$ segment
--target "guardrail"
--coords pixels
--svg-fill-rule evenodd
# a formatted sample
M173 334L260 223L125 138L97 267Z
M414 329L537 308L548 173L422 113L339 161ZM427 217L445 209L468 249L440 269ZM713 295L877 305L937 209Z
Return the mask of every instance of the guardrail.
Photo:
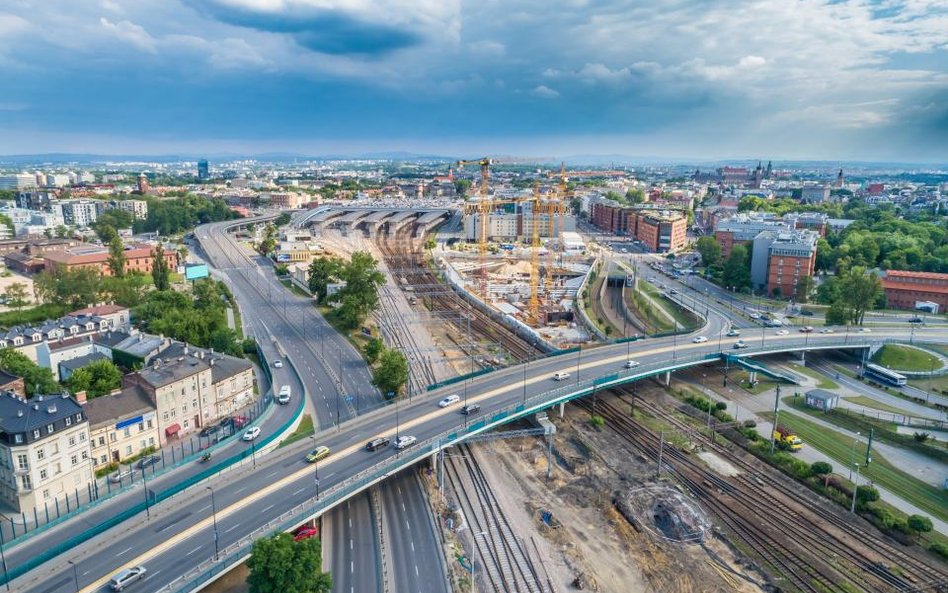
M138 503L100 523L93 526L74 536L49 547L45 551L10 569L4 578L0 578L0 584L7 583L47 561L93 537L131 518L152 506L170 498L256 454L257 449L263 450L279 438L299 420L303 413L305 400L301 396L295 413L279 429L263 439L251 449L245 449L217 464L160 492L150 491L153 495L145 502ZM272 404L272 394L264 395L264 401L268 404ZM182 460L182 464L193 460L197 456L193 455Z

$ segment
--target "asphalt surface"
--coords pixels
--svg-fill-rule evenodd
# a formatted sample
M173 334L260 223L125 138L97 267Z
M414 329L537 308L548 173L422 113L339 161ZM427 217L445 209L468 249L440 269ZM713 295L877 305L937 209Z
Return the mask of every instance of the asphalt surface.
M399 454L410 460L427 457L430 447L422 442L452 431L462 434L468 426L488 420L501 409L508 409L535 395L548 402L571 392L579 382L621 374L627 353L642 364L627 376L640 376L668 366L670 360L692 359L721 351L730 352L734 339L715 336L700 344L671 338L649 339L633 343L605 346L528 363L525 382L521 366L490 373L461 384L429 392L399 406L399 434L415 434L420 444L402 453L388 447L373 453L364 450L365 439L376 434L396 435L394 407L390 407L349 421L340 428L318 432L316 442L331 447L332 455L318 465L323 491L374 467L400 467ZM107 577L128 564L148 563L150 585L138 591L154 591L205 563L213 556L212 529L205 493L194 491L153 508L150 522L141 517L114 528L59 562L52 562L15 582L17 589L46 593L72 591L74 586L62 580L68 558L78 560L84 569L79 582L83 591L101 590ZM303 502L312 505L314 468L301 459L312 445L307 442L291 445L258 462L256 471L238 470L225 474L218 488L217 511L222 546L228 546ZM847 333L841 327L836 334L764 334L764 348L791 351L822 345L835 348L865 344L887 338L902 339L904 332L875 330L872 334ZM449 393L465 394L468 401L482 404L481 416L470 418L458 413L463 402L441 409L436 402ZM948 340L948 331L928 329L916 332L915 340ZM556 382L551 378L556 371L571 372L569 380ZM751 354L762 347L756 340L741 355Z

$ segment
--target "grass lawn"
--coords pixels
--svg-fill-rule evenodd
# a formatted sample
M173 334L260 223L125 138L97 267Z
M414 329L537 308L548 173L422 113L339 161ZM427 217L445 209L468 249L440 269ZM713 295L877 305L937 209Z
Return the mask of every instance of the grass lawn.
M793 363L789 364L793 372L805 375L816 380L817 380L817 387L823 389L839 389L839 385L835 382L816 371L804 366Z
M901 370L913 372L925 372L942 368L941 361L931 354L911 346L886 344L872 357L872 362L896 370Z
M646 294L678 323L679 329L686 331L690 331L697 327L697 323L693 316L686 311L679 305L666 297L657 289L649 283L643 282L640 285Z
M867 478L927 513L942 520L948 520L948 508L942 491L921 481L907 473L897 469L877 453L873 453L873 459L869 468L860 471L860 484ZM838 432L823 427L796 414L784 413L780 418L780 423L795 431L803 441L805 446L811 446L827 455L841 465L833 470L844 475L848 473L846 469L850 459L852 440L842 437ZM861 460L859 448L857 444L856 458ZM766 414L771 420L773 414ZM862 453L865 449L863 444Z
M280 442L278 448L286 446L292 443L310 436L315 433L312 417L308 414L304 414L297 429Z
M843 399L851 403L878 410L903 415L910 415L909 413L902 409L878 401L871 397L859 395L861 396L856 396L844 397Z
M290 280L285 280L281 279L280 282L282 284L297 296L308 298L314 298L308 294Z

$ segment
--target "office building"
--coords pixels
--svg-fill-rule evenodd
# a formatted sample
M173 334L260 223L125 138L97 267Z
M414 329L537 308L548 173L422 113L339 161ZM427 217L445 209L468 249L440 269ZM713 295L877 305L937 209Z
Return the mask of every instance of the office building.
M635 238L643 243L646 248L655 253L664 253L677 250L685 246L687 238L687 220L681 212L663 211L654 212L640 211L635 215L635 227L632 234Z
M816 244L819 237L817 232L802 230L792 231L763 231L753 241L751 272L752 284L755 290L762 290L774 297L795 298L799 281L804 276L813 277L816 255Z
M774 231L779 232L789 230L793 228L791 224L768 216L750 215L742 213L719 221L714 225L714 236L721 247L723 260L729 257L734 245L749 245L762 231Z
M55 395L49 396L37 395L27 401L11 393L0 395L0 502L19 513L24 513L65 504L65 496L74 497L76 492L86 493L95 480L90 455L88 422L81 406L72 397Z
M205 181L210 179L209 164L207 160L203 159L198 161L197 165L198 179L201 181Z
M0 189L15 190L22 190L37 187L36 177L31 174L8 174L4 175L0 175Z
M936 303L940 311L945 311L948 306L948 274L941 273L894 270L889 270L884 272L881 280L887 303L888 308L911 310L919 309L919 305L925 303ZM926 309L931 309L931 305L926 305Z

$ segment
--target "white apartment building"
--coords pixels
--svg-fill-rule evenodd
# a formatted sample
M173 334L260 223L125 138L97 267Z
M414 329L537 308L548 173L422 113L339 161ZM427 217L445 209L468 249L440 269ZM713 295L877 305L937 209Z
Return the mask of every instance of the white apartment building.
M148 216L148 203L144 200L137 200L133 199L131 200L127 200L119 201L118 204L119 209L132 213L135 220L146 220Z
M35 176L31 174L9 174L5 175L0 175L0 189L22 190L37 187L37 181Z

